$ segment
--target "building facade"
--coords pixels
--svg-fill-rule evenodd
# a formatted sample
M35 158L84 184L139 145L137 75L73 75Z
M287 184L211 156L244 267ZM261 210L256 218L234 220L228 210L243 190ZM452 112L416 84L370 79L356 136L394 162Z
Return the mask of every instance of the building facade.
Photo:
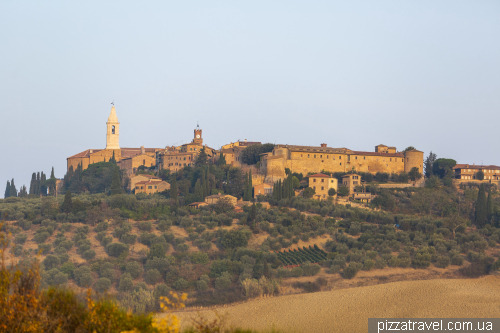
M483 165L457 164L453 169L455 173L455 178L459 180L466 180L464 181L473 180L479 180L476 174L480 171L483 171L485 181L496 181L500 180L500 167L493 165L486 165L488 166Z
M375 147L375 152L354 151L346 148L331 148L322 143L319 147L313 146L276 145L273 151L262 155L261 164L261 173L266 174L266 182L273 182L286 177L285 172L285 168L290 169L292 173L302 173L304 176L311 172L319 173L323 170L330 172L346 172L354 170L360 172L368 172L374 174L378 172L391 173L409 172L414 166L418 169L420 173L423 173L423 152L414 149L402 152L396 152L394 147L388 147L384 145L379 145Z
M164 191L170 189L170 184L164 181L155 179L148 179L150 180L137 182L134 184L135 194L141 193L152 194Z
M332 176L320 173L312 175L308 175L309 183L309 187L313 188L315 191L313 198L319 200L326 200L329 196L328 191L333 188L337 193L338 187L338 180Z

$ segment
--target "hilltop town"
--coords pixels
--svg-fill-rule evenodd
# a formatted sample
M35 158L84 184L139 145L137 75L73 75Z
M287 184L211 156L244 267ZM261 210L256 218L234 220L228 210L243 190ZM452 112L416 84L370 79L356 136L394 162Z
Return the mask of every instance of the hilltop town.
M196 126L191 143L163 148L122 148L119 142L120 125L114 105L106 124L106 145L104 149L92 148L68 157L66 175L59 180L54 173L33 172L30 187L22 186L18 192L13 179L7 182L4 199L0 200L2 252L21 271L35 272L41 288L62 288L75 297L94 291L112 297L117 315L125 316L126 310L139 314L162 311L164 297L184 294L182 301L192 309L251 301L263 297L324 291L333 293L342 289L411 280L475 278L500 270L500 197L498 189L500 167L458 163L450 158L439 158L431 152L427 155L413 147L403 149L377 144L372 152L330 147L324 142L317 146L286 145L244 141L231 142L216 149L204 144L202 129Z

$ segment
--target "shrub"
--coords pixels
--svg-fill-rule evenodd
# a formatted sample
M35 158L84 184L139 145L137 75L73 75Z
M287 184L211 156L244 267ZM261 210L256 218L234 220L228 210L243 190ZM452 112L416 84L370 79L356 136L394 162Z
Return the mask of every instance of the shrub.
M47 232L42 232L34 235L34 241L38 244L44 243L50 236L51 235Z
M151 285L153 285L161 281L162 277L161 278L161 273L156 269L148 269L145 276L145 282Z
M50 269L58 267L60 264L60 260L57 256L53 255L47 255L45 259L42 262L46 270L50 270Z
M201 252L194 252L191 256L191 262L194 264L206 264L209 262L209 258L207 253Z
M291 276L294 277L299 277L303 275L304 273L303 269L300 267L294 267L291 271Z
M50 244L39 244L38 247L38 252L40 252L42 254L47 254L51 251L52 245Z
M69 276L73 276L73 273L75 269L75 267L73 263L68 261L63 264L62 265L60 271Z
M172 222L168 220L162 220L158 223L157 228L157 229L163 232L167 231L171 226L172 224Z
M73 274L75 278L75 282L81 287L88 287L92 284L93 280L91 271L89 267L87 266L83 266L74 270Z
M94 258L96 254L96 252L94 250L90 249L88 250L87 250L81 254L81 256L83 259L90 260Z
M105 278L99 278L94 285L93 288L97 291L101 293L102 293L109 289L111 285L111 281L109 279Z
M189 245L185 244L180 244L176 246L176 250L179 252L185 252L189 250Z
M368 271L374 268L375 267L375 263L374 261L370 259L366 259L363 264L363 270L367 270Z
M196 282L196 287L198 291L204 291L208 290L208 283L206 281L200 280Z
M15 237L15 243L18 244L24 244L27 239L27 234L17 234Z
M463 263L463 258L458 254L451 256L450 261L451 265L456 265L461 266Z
M131 277L135 279L141 276L143 272L142 266L137 262L135 261L131 261L126 264L125 271L131 275Z
M351 279L355 277L358 271L357 265L352 263L350 263L345 269L344 267L343 274L344 278L349 279Z
M111 243L106 246L106 250L109 256L118 257L124 254L127 254L129 249L127 245L126 244L118 243Z
M232 230L230 231L225 233L221 238L221 246L225 249L231 249L239 247L246 247L248 244L248 240L247 235L244 231L240 230Z
M124 292L131 291L133 288L133 282L130 274L125 273L127 274L124 274L120 277L118 289L119 291Z
M169 270L170 265L170 261L165 258L160 258L154 257L156 258L148 259L145 266L146 271L147 270L153 269L157 269L159 272L164 273Z
M317 274L318 274L321 269L321 267L320 266L316 264L307 263L303 265L302 264L303 274L305 276L313 276Z
M127 234L123 234L120 239L123 243L131 245L136 243L137 235L129 234L131 233L125 233Z
M22 229L26 231L30 229L32 225L32 221L26 220L23 219L18 222L18 224Z
M231 285L231 277L230 273L226 272L223 272L220 277L216 278L215 283L215 288L219 290L226 289Z
M149 232L152 230L152 223L148 221L144 222L139 222L138 225L139 230Z
M100 277L109 279L111 281L115 281L116 277L116 273L111 264L111 268L109 267L101 267L100 272Z
M328 272L331 274L333 274L340 273L341 269L342 268L338 265L332 265L329 270Z
M151 249L148 254L148 259L157 258L164 258L166 254L166 247L169 245L165 243L156 243L151 246Z
M434 265L437 267L441 268L445 268L449 266L450 264L450 258L447 256L439 256L437 259L436 263Z
M111 244L112 242L112 238L111 236L107 236L103 238L100 243L101 243L102 246L106 248L108 244Z
M188 281L182 278L180 278L173 284L173 288L176 290L177 290L181 291L186 289L188 285Z
M107 222L101 222L99 223L98 223L95 229L96 232L102 232L107 230L109 226L109 223Z

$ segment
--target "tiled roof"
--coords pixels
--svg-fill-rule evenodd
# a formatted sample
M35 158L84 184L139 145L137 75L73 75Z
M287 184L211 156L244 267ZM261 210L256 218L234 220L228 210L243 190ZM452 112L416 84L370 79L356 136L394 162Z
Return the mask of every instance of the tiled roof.
M402 153L383 153L371 152L357 151L353 151L353 155L357 155L372 156L378 156L397 157L404 157L404 154Z
M92 150L92 153L95 153L104 150L102 149L88 149L84 151L74 155L70 157L67 158L80 158L89 157Z
M320 173L312 175L310 175L306 176L309 177L322 177L331 178L331 176Z
M165 181L159 180L155 180L151 179L153 180L143 181L135 183L136 185L139 184L156 184L164 182Z
M141 174L137 175L131 178L139 177L140 176L152 179L162 179L158 177L153 175L147 174Z
M309 146L287 145L276 145L275 148L286 148L290 150L291 151L312 152L322 153L347 153L351 152L351 150L346 148L335 148L327 147Z
M499 166L491 165L478 165L462 164L458 164L452 169L477 169L496 170L500 170L500 168Z

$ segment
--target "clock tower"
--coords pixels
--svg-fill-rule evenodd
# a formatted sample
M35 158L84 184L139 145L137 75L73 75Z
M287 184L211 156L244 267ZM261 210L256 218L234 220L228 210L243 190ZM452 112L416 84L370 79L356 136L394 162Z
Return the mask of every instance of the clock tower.
M197 125L197 127L194 131L194 136L193 143L200 145L204 144L203 143L202 135L202 131L199 127L199 125Z

